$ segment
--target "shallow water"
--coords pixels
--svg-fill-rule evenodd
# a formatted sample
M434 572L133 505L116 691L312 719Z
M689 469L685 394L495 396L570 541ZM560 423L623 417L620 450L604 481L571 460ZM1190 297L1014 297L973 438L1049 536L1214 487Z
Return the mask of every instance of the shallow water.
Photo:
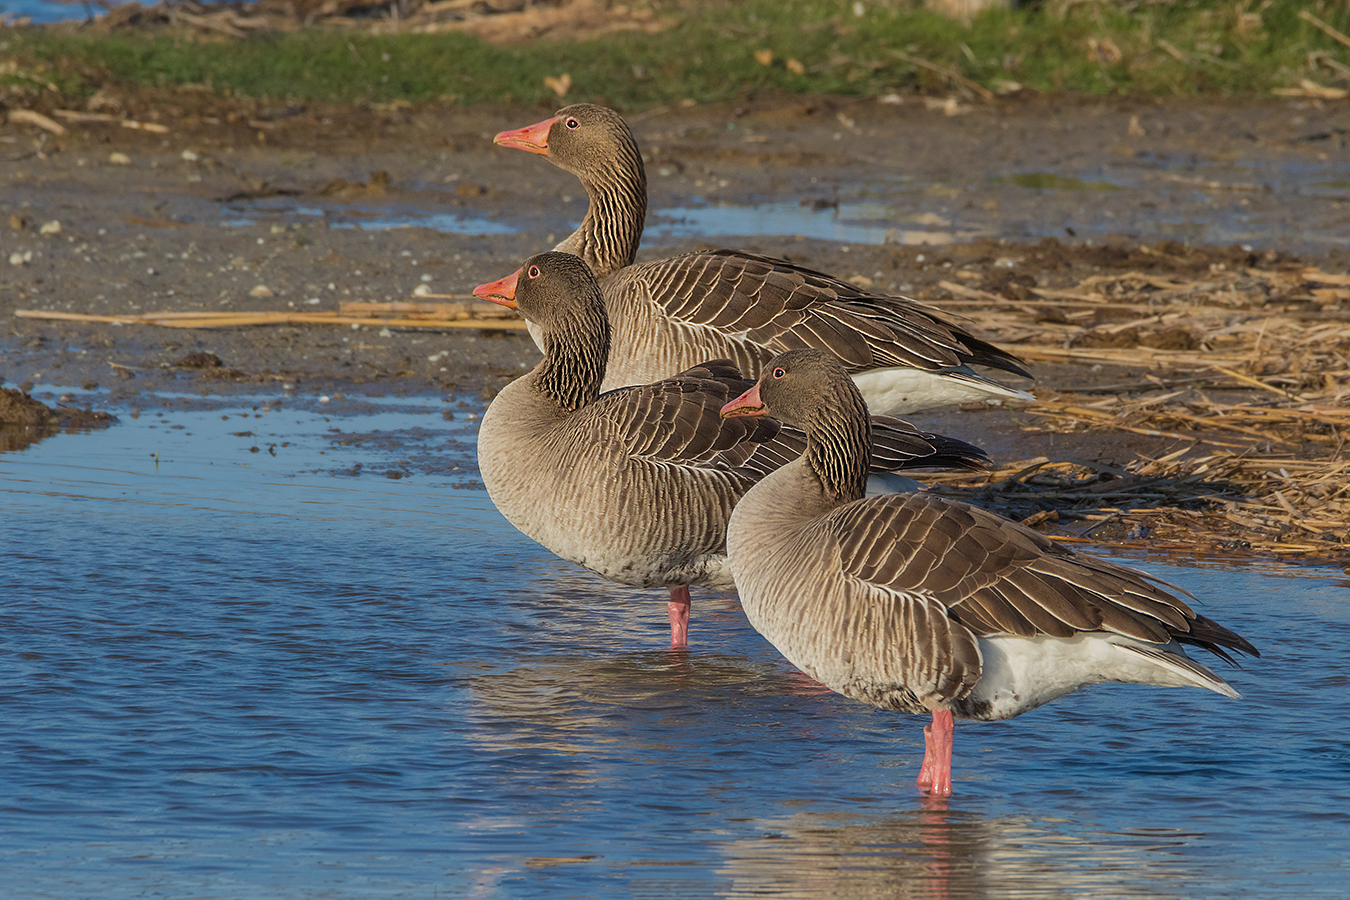
M406 205L364 207L347 204L323 204L310 201L298 204L291 198L267 199L228 203L223 206L220 222L227 227L245 227L255 225L260 220L278 220L296 224L311 224L318 220L331 229L357 229L371 231L383 231L403 228L422 227L449 234L466 235L496 235L518 233L518 225L480 216L429 210Z
M46 23L64 21L74 21L98 17L107 13L103 10L92 5L51 2L44 0L3 0L0 4L0 17L15 19L30 18L35 23Z
M1256 157L1240 162L1142 153L1085 171L972 172L958 180L924 183L899 174L883 177L847 169L832 180L833 201L782 200L782 193L725 200L693 194L681 205L650 208L645 233L649 239L750 236L798 236L862 244L944 245L988 237L1020 243L1058 236L1098 242L1128 235L1148 243L1164 240L1302 252L1350 246L1344 207L1350 196L1350 165L1336 158L1317 164ZM419 193L421 206L273 197L184 212L178 218L241 226L267 221L370 230L423 227L451 234L568 233L585 213L585 196L543 211L531 208L526 219L503 208L487 217L441 210L446 201L432 187Z
M912 245L940 245L992 235L993 231L975 229L959 232L910 223L910 227L896 227L896 211L876 202L841 203L831 207L815 207L795 201L772 200L751 207L725 204L657 209L651 215L652 225L647 231L654 237L722 236L743 235L791 235L861 244L898 243Z
M1350 866L1350 678L1350 591L1335 570L1296 570L1235 563L1141 564L1201 596L1204 611L1252 639L1265 654L1242 670L1220 669L1246 697L1234 702L1209 692L1113 686L1085 692L1005 723L957 725L955 797L926 802L912 786L922 752L922 721L816 693L750 628L733 600L696 595L691 652L667 652L662 598L600 582L520 537L493 509L471 466L478 401L437 398L346 400L280 395L234 399L140 398L142 410L103 432L58 435L0 459L0 640L6 660L0 694L0 868L15 896L32 897L822 897L1342 897Z
M1126 234L1147 243L1170 239L1199 244L1237 244L1253 248L1319 252L1350 245L1343 208L1350 197L1350 164L1335 158L1314 165L1255 155L1239 162L1188 155L1140 153L1084 170L1067 163L1061 171L972 172L960 179L926 184L903 176L839 178L832 203L783 201L774 196L749 205L694 198L687 206L650 211L648 234L653 237L792 235L868 244L943 245L987 236L1017 242L1069 236L1082 240L1102 240Z

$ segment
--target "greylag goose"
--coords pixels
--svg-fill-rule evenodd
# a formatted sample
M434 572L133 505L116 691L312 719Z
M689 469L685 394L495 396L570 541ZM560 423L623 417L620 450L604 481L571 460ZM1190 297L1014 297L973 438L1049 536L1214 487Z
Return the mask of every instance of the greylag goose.
M816 350L785 352L771 361L755 386L722 409L725 417L771 415L806 431L807 449L801 457L771 473L747 492L733 512L728 533L729 564L748 620L801 671L840 694L886 709L933 714L917 786L936 795L950 794L953 717L990 721L1012 717L1091 684L1105 682L1202 687L1235 698L1238 693L1212 671L1187 657L1182 645L1200 646L1233 663L1225 648L1259 656L1249 641L1193 610L1152 575L1068 551L1030 529L965 504L927 494L892 494L864 499L863 482L871 435L864 399L836 361Z
M515 527L556 554L609 579L634 586L670 588L671 648L686 646L691 584L729 589L734 585L726 568L725 533L733 505L755 481L802 452L806 436L773 420L723 420L718 413L730 398L751 385L726 361L710 362L661 381L600 394L610 335L600 288L585 263L571 255L549 251L533 257L513 276L475 288L475 295L519 309L541 323L545 354L535 369L507 386L492 402L481 423L477 450L482 478L495 505ZM916 432L902 421L878 417L877 470L927 466L981 467L987 462L983 452L963 442Z
M813 347L830 351L843 362L860 386L873 412L895 415L972 400L1033 399L1026 392L1005 386L973 371L976 364L1030 378L1016 357L971 335L930 307L907 298L869 294L855 285L783 260L732 250L710 250L634 265L647 204L645 171L637 145L623 118L608 108L578 103L533 126L497 134L494 143L543 155L557 166L578 176L589 194L589 208L579 228L554 248L583 257L601 281L613 330L612 359L602 388L647 383L712 358L727 358L751 378L757 376L764 362L782 350ZM542 349L538 325L526 317L533 336Z

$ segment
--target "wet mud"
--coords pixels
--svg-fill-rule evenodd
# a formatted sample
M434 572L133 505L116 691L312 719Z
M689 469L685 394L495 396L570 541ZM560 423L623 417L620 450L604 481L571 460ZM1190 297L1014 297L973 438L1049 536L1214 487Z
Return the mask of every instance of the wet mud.
M115 96L125 116L163 126L155 132L85 122L56 137L24 125L0 125L0 380L6 384L77 386L96 392L99 405L115 410L151 405L160 391L205 397L269 390L329 398L335 409L366 396L440 394L485 401L539 358L525 332L492 327L427 330L395 326L267 325L206 329L23 318L26 309L98 317L154 312L335 312L343 302L385 303L434 296L461 298L569 233L587 202L577 180L536 157L492 146L491 135L550 115L549 107L274 107L190 91L168 94L136 89ZM1038 322L1062 315L1035 294L1115 272L1194 280L1217 271L1346 270L1350 182L1344 178L1350 112L1314 102L1112 102L1005 99L991 105L760 98L729 106L659 108L630 117L648 164L651 201L644 260L703 246L733 246L785 257L871 286L948 307L952 281L1027 309ZM921 426L967 437L1001 459L1068 457L1112 463L1173 451L1176 437L1104 429L1068 434L1038 426L1024 410L989 408L915 416ZM1124 393L1150 384L1137 366L1033 360L1037 393ZM1114 349L1196 350L1193 328L1156 323L1086 338ZM732 234L680 216L771 207L793 213L766 233ZM1269 299L1333 319L1346 314L1345 299L1292 288ZM964 304L952 312L982 324L980 305ZM868 219L866 230L847 230L858 215Z
M0 126L0 149L10 160L2 171L0 315L5 317L3 377L10 381L94 381L119 391L203 383L214 391L232 383L306 380L317 385L379 383L391 390L495 388L536 357L523 335L274 327L204 330L52 323L13 318L19 308L106 316L151 311L321 311L347 300L379 302L412 299L416 290L462 295L567 233L585 210L585 197L575 179L536 158L492 146L495 131L546 115L542 108L421 108L304 107L275 110L203 94L128 92L116 99L128 115L165 124L159 135L89 122L56 139L21 125ZM1342 265L1347 249L1318 241L1144 257L1137 245L1166 241L1167 197L1119 198L1123 207L1156 206L1153 234L1089 233L1059 227L1085 205L1105 209L1121 194L1013 188L1016 211L997 172L1089 167L1131 148L1158 158L1184 154L1223 162L1251 153L1313 167L1344 150L1350 118L1338 109L1286 104L1121 106L1012 101L950 117L915 102L899 105L815 101L652 111L632 118L648 160L653 210L721 203L752 207L774 197L826 212L846 194L871 193L917 194L927 222L950 221L966 207L977 209L989 235L955 243L946 225L919 226L930 244L838 242L779 233L724 241L647 237L642 256L651 259L705 243L729 243L786 257L942 305L936 285L954 265L975 272L986 290L1072 283L1086 273L1122 267L1191 272L1222 262L1241 265L1265 255ZM1345 222L1347 197L1259 212L1271 233L1296 220L1311 229L1317 216ZM1059 232L1057 242L1007 240L1029 213ZM214 353L219 366L179 365L193 353ZM979 193L959 185L973 173L982 174Z
M117 422L117 417L109 412L64 405L50 406L34 398L20 388L0 388L0 452L19 450L47 437L63 432L107 427Z

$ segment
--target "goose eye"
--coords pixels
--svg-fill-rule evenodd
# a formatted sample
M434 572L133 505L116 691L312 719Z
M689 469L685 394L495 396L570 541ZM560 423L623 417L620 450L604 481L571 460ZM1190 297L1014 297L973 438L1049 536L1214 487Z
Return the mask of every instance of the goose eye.
M568 117L565 121L565 126L569 129L574 129L578 128L580 123L578 119L574 117Z
M539 277L540 273L538 266L533 265L529 267L528 273L528 277L533 278Z
M782 367L775 367L772 371L772 377L775 379L780 379L786 376L786 370Z

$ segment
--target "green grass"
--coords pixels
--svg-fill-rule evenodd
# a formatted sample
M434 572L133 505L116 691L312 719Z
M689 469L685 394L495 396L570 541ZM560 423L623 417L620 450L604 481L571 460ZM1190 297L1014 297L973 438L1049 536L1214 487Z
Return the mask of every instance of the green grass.
M681 20L659 34L618 34L592 40L497 47L458 34L374 36L316 30L219 43L125 33L97 36L42 29L0 30L0 83L13 91L40 91L43 79L78 98L110 80L169 87L191 82L240 95L287 102L371 102L452 100L461 103L555 101L543 78L568 73L574 84L566 99L599 101L630 109L690 99L702 102L734 99L756 92L861 96L918 90L945 91L953 83L945 76L912 62L920 57L995 91L1016 85L1039 92L1096 95L1253 95L1296 84L1304 78L1332 87L1350 87L1350 49L1297 15L1305 8L1342 32L1350 29L1350 6L1336 0L1182 0L1138 4L1128 12L1119 3L1051 1L1029 9L989 12L967 26L892 1L864 0L858 17L852 0L714 0L700 3L652 2L658 12ZM770 66L755 59L756 50L773 52Z

